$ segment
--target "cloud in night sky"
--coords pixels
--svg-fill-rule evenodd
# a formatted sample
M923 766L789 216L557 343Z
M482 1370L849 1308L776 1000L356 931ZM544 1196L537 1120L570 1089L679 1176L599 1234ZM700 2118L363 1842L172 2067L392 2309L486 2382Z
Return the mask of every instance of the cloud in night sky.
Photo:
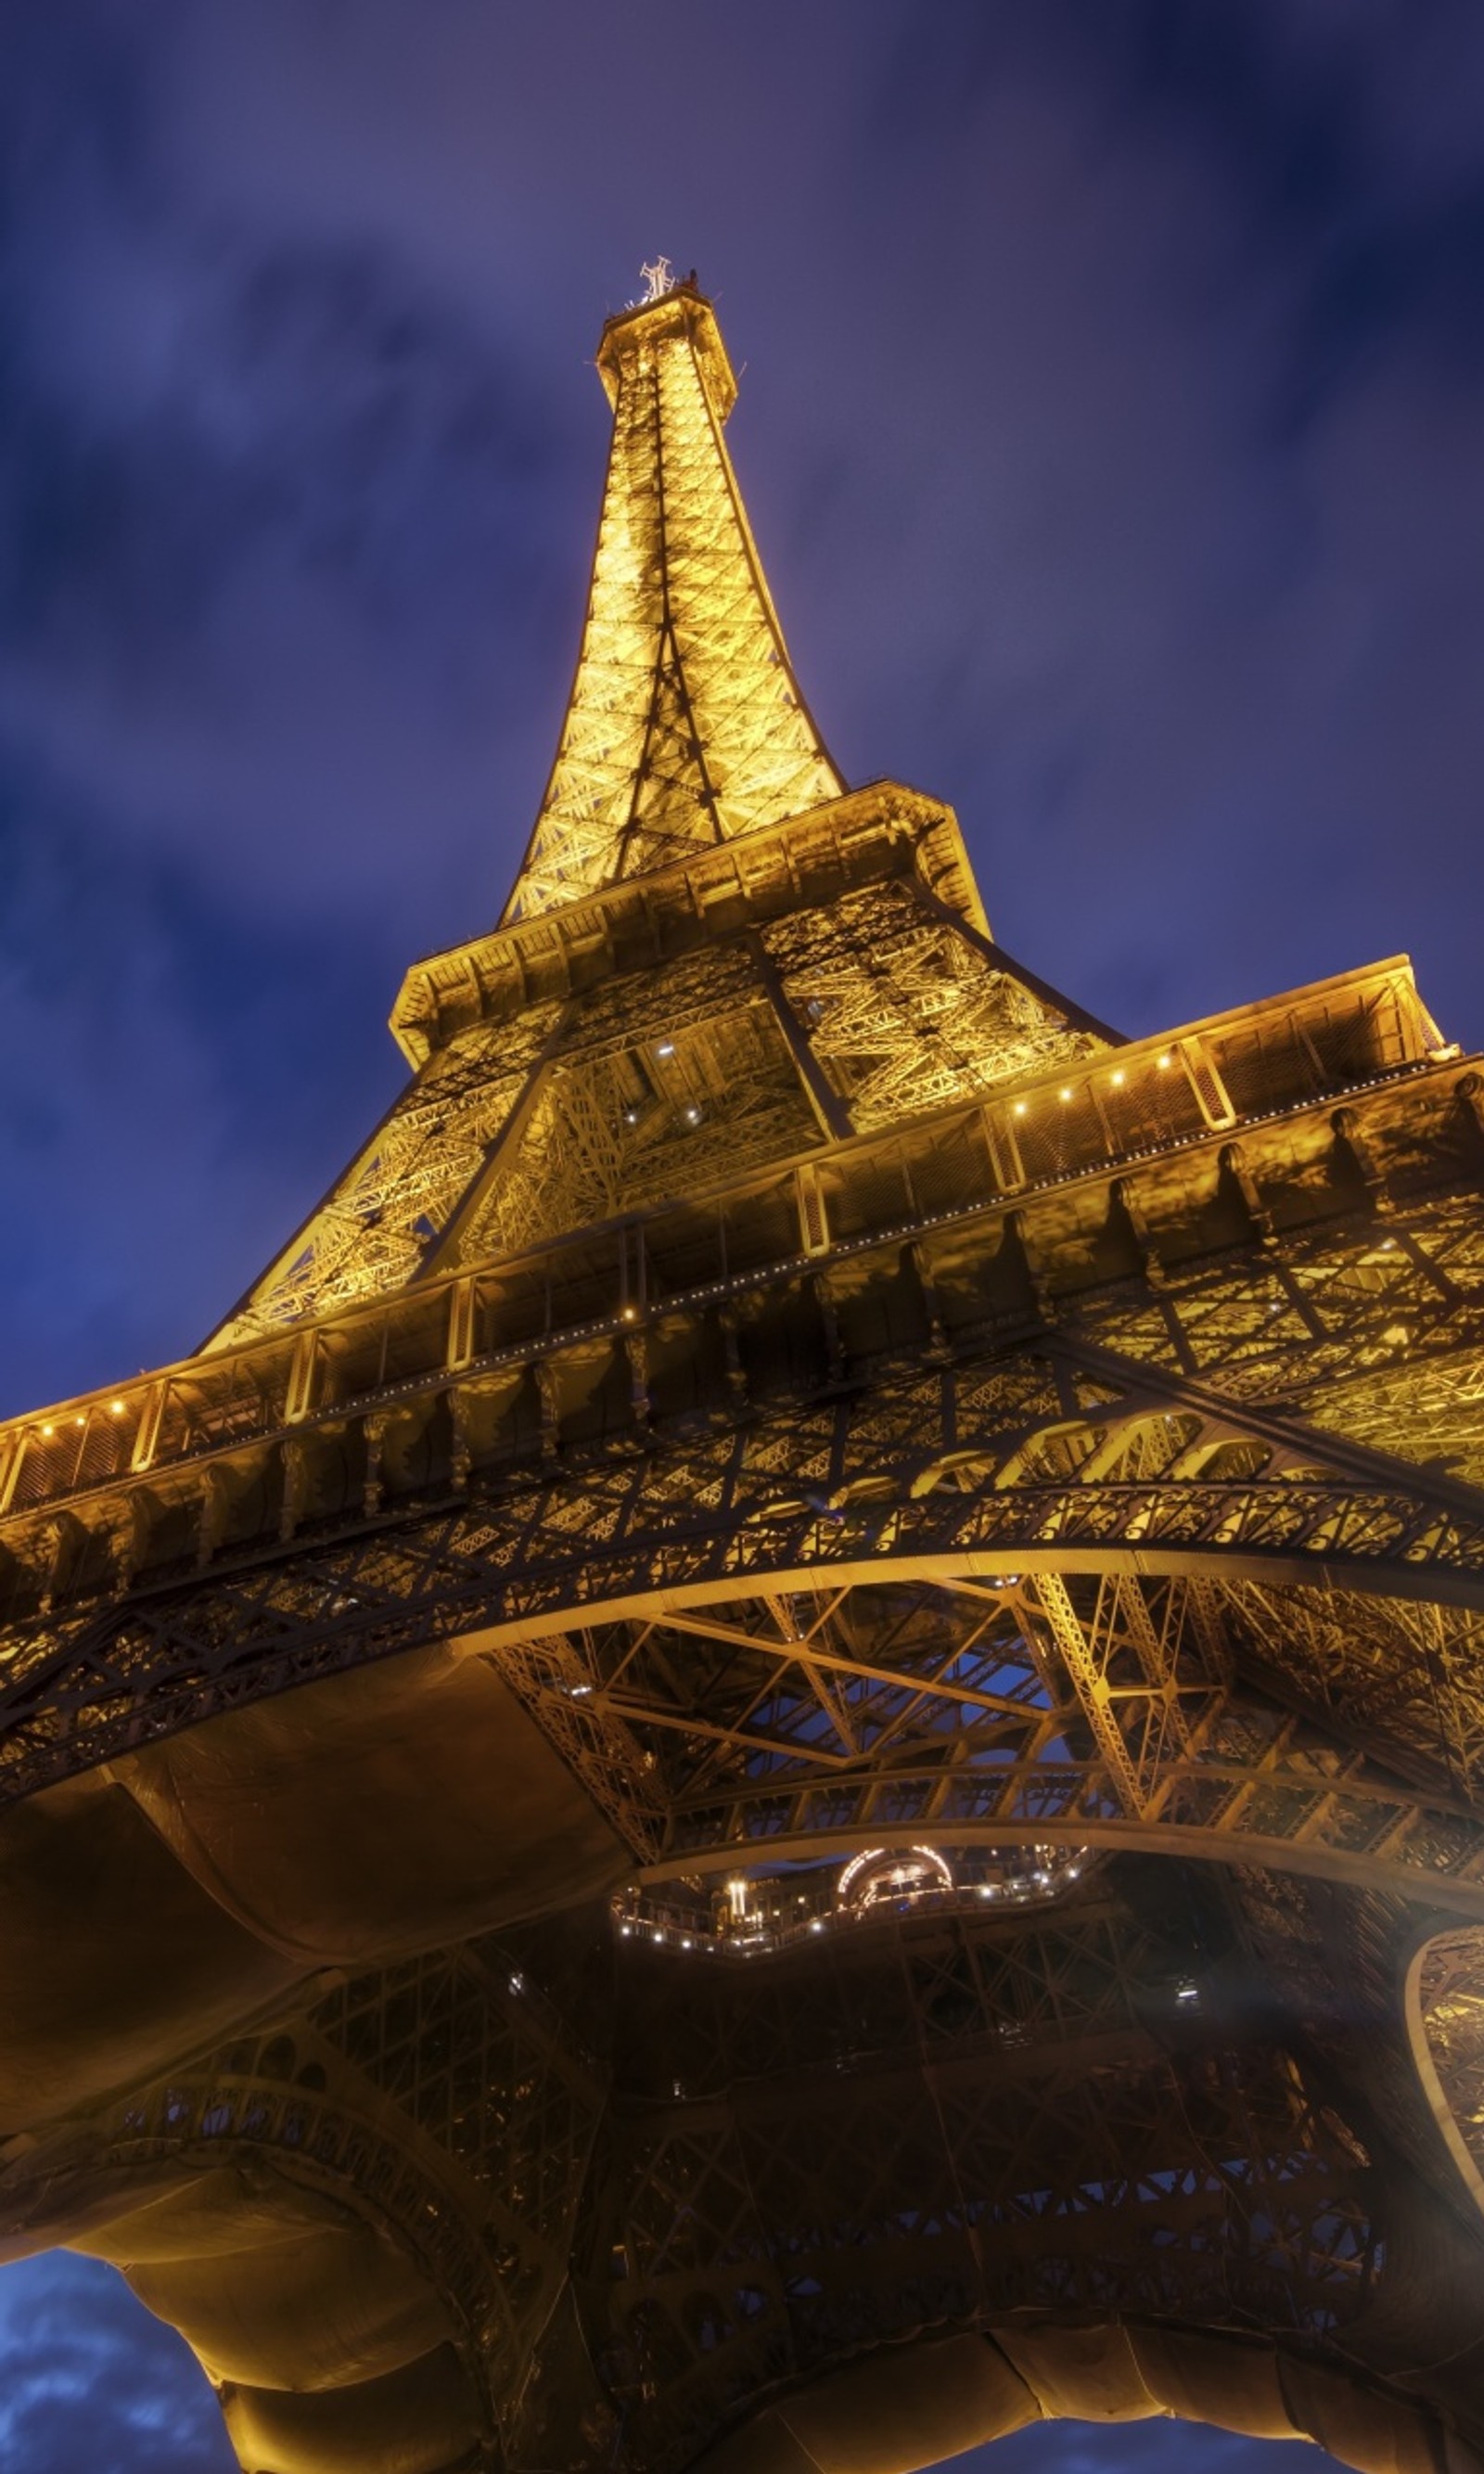
M119 2276L98 2263L59 2254L0 2272L0 2463L19 2474L231 2474L236 2463L213 2395L182 2341L135 2303Z
M605 446L596 334L657 247L701 270L743 377L731 441L806 693L849 778L893 773L955 801L1005 942L1097 1012L1139 1032L1406 948L1448 1036L1484 1043L1477 941L1484 695L1484 19L1474 0L557 0L493 11L480 0L9 0L0 49L0 1412L53 1398L189 1349L279 1247L386 1103L401 1078L382 1022L405 961L494 920L535 812L571 672ZM88 2267L0 2277L15 2463L162 2468L227 2463L150 2324ZM1139 2425L1052 2462L1255 2468L1254 2444ZM994 2474L1052 2441L1005 2442Z

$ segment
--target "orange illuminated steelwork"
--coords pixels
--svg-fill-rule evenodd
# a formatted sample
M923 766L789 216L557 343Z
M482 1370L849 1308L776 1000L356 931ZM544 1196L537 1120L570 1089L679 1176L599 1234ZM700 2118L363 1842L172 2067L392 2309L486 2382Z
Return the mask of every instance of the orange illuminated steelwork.
M1440 1037L1402 958L1129 1043L994 942L951 811L898 783L845 788L794 681L720 433L737 390L710 304L659 259L598 348L614 429L582 647L553 772L501 923L409 970L392 1022L413 1075L378 1129L203 1348L178 1365L0 1427L0 2233L13 2254L61 2240L113 2261L197 2349L252 2473L900 2474L1044 2414L1182 2413L1262 2434L1306 2434L1357 2468L1477 2474L1484 2446L1484 1076Z

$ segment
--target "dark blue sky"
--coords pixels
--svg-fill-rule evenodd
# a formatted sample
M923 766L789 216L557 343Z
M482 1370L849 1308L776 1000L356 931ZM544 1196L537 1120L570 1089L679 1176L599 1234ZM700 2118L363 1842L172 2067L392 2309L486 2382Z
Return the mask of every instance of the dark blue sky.
M893 772L956 802L1005 942L1099 1013L1143 1031L1405 949L1448 1036L1484 1043L1477 803L1484 726L1484 16L1474 0L555 0L525 9L475 0L6 0L0 52L0 1411L32 1405L188 1349L278 1247L391 1095L399 1067L381 1025L404 961L494 918L534 813L571 667L600 476L606 410L589 364L599 326L657 249L701 270L743 378L731 442L807 694L849 777ZM91 2411L50 2268L0 2280L9 2343L39 2361L26 2312L40 2313L61 2368L34 2418ZM210 2464L182 2403L178 2425L101 2442L90 2471ZM98 2391L114 2385L122 2304L97 2310ZM1169 2436L1132 2433L1110 2461L1153 2466Z

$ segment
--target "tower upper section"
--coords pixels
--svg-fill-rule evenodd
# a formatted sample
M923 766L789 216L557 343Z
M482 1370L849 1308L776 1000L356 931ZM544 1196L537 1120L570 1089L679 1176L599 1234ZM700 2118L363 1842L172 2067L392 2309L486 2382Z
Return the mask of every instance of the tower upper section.
M583 640L555 762L504 921L512 922L835 798L844 787L799 693L721 433L738 389L711 305L688 280L606 323L596 361L615 417Z
M956 820L940 803L890 782L846 792L798 693L721 438L736 385L710 304L685 282L606 323L597 364L614 409L614 433L584 638L556 763L519 880L498 929L411 966L392 1019L416 1078L323 1201L212 1339L214 1348L477 1262L510 1259L799 1158L1046 1066L1061 1071L1107 1043L1104 1029L1003 958L989 938Z

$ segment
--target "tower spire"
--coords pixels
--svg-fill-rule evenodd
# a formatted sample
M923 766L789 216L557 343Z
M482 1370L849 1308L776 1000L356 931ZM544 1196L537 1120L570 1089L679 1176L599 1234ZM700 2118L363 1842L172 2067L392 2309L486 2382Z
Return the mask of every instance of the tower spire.
M721 433L738 389L713 310L690 277L605 323L596 362L615 418L581 651L552 771L505 918L507 923L831 799L845 787L800 696Z

